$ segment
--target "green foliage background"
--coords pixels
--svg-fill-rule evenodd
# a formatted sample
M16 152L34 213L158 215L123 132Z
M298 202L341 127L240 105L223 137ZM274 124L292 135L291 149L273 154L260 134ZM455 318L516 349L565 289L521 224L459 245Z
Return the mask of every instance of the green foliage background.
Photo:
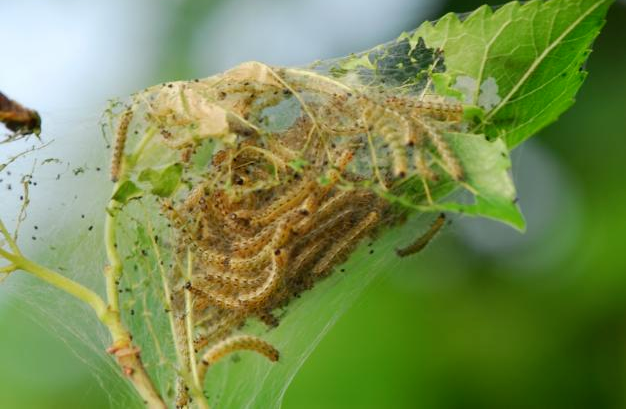
M284 407L622 407L625 403L625 344L624 179L625 153L624 4L614 4L586 68L590 74L571 109L534 139L532 149L524 146L514 153L514 178L524 179L526 150L534 149L549 155L558 164L564 185L552 186L559 191L547 196L563 203L546 204L545 198L525 198L525 185L519 186L522 211L535 201L561 210L526 242L517 232L500 230L486 221L479 228L495 243L473 246L472 226L464 231L454 224L422 255L406 261L370 286L327 335L297 375L286 394ZM56 335L46 335L26 306L14 301L0 312L0 407L109 406L108 395L90 374L92 370L76 358ZM171 61L184 62L189 31L198 23L199 15L212 10L184 2L172 19L173 35L164 46L165 63L156 81L199 76L191 68ZM441 6L443 11L469 11L480 5L476 2L453 1ZM516 245L497 252L491 250L499 240L516 241ZM74 387L58 376L69 373L80 374ZM562 243L571 243L565 252L561 251Z

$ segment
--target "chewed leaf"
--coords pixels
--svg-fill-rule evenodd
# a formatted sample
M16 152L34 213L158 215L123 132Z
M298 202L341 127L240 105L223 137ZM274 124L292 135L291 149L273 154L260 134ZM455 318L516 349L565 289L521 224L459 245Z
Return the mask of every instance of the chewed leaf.
M355 81L350 74L357 74L357 77L362 84L371 86L378 85L388 87L403 87L418 93L427 88L430 81L430 76L435 73L441 73L445 72L444 59L440 50L426 46L422 39L413 39L409 34L404 33L396 40L381 46L328 63L318 63L317 70L323 71L327 70L333 77L345 77L350 78L349 82ZM448 88L447 79L440 77L438 81L438 86ZM453 96L458 97L460 94L449 88Z
M474 202L468 203L461 201L436 202L429 205L411 198L421 197L423 192L409 196L401 194L397 196L389 193L380 193L383 197L404 207L422 212L448 211L491 218L508 224L520 230L525 230L525 221L516 203L516 192L510 173L511 163L506 145L502 140L489 141L482 135L455 133L449 133L444 136L450 147L461 163L465 173L464 181L459 184L473 195ZM450 181L444 181L432 194L437 199L442 197L453 191L455 184ZM419 185L415 182L410 182L413 189L404 189L405 192L420 190Z
M468 77L474 81L466 96L472 105L481 105L482 86L488 78L493 78L498 89L499 102L491 107L480 127L491 138L501 137L512 148L552 122L574 102L574 97L586 75L582 67L590 51L590 46L603 24L603 19L611 0L563 0L543 1L535 0L523 4L511 2L493 11L487 6L481 7L462 20L455 14L448 14L435 23L426 22L411 34L413 43L422 38L428 47L443 49L446 61L447 73L455 77Z
M341 68L346 71L353 70L358 67L363 67L372 70L376 68L369 59L368 55L363 55L359 57L353 56L340 64Z
M122 204L125 204L132 199L141 197L143 195L143 191L133 182L129 180L123 182L113 194L112 199Z
M160 197L169 197L174 193L180 182L183 170L182 164L176 163L168 166L160 171L155 170L151 168L147 168L140 173L138 180L142 182L148 182L152 185L151 193Z
M466 172L466 182L475 194L475 203L471 204L449 203L443 203L438 205L443 210L448 210L483 216L502 221L511 225L520 230L524 230L525 224L523 217L516 203L516 194L514 185L510 175L511 162L506 145L502 140L488 141L481 135L451 133L446 136L451 147L458 156Z
M445 96L449 96L461 101L464 97L464 94L460 91L451 86L452 77L445 73L434 73L430 76L433 83L435 91L438 95Z

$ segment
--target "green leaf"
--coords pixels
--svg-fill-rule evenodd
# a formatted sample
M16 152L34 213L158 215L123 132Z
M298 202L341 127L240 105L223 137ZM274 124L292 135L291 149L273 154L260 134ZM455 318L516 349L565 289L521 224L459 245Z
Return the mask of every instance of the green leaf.
M466 93L466 103L483 106L487 111L484 121L476 131L483 131L491 138L501 137L511 149L555 120L574 103L574 97L587 74L581 69L590 51L590 46L602 27L605 14L612 1L606 0L560 0L544 1L534 0L522 5L517 2L508 3L493 12L488 6L482 6L462 21L454 14L448 14L434 24L427 21L412 33L413 44L421 37L428 47L443 49L448 74L456 78L459 89Z
M464 96L462 92L452 87L452 78L449 74L441 73L432 73L431 76L436 93L439 95L452 97L456 99L462 100Z
M147 168L147 169L142 170L137 179L141 182L149 182L154 183L158 180L160 176L159 172L151 168Z
M349 71L349 70L353 70L358 67L363 67L372 70L376 69L370 60L368 55L356 56L354 55L349 58L340 64L341 69Z
M504 222L522 231L525 229L525 222L517 204L515 188L510 176L511 163L507 147L502 140L489 141L482 135L455 133L450 133L445 135L446 140L460 162L465 171L464 180L460 185L474 195L474 202L470 203L461 201L436 202L431 205L417 205L415 198L425 196L421 184L411 180L406 187L401 189L402 194L398 196L391 194L381 193L384 197L406 208L417 210L422 212L431 211L446 211L486 217ZM448 180L440 183L431 194L435 199L442 198L451 192L456 185L454 181Z
M168 166L161 171L160 171L151 168L143 169L138 178L139 182L149 182L152 187L150 192L155 195L162 197L168 197L172 195L179 185L184 167L179 163L175 163Z
M505 149L511 149L553 121L570 106L585 77L582 67L590 51L591 43L598 34L611 0L533 0L524 4L511 2L493 11L489 6L483 6L463 18L451 13L434 23L426 22L413 32L402 34L395 40L367 51L341 59L330 69L340 69L349 81L359 78L363 86L381 86L393 92L393 87L403 87L398 92L409 90L420 92L430 84L438 95L461 100L465 103L464 119L468 124L470 147L478 148L476 160L468 156L463 157L464 167L471 168L481 161L489 161L497 158L475 143L471 134L484 134L491 140L502 139ZM503 221L520 229L524 228L524 221L513 201L513 185L507 174L502 173L502 164L495 163L480 175L477 168L475 173L483 182L473 205L452 202L437 205L442 209L486 216ZM453 181L446 180L430 186L433 197L441 198L458 187ZM426 191L407 183L408 190L404 194L421 201L414 201L413 207L424 209ZM490 177L489 172L499 173Z
M303 172L304 168L308 165L309 165L309 162L301 158L297 158L287 163L289 164L286 164L295 171L298 172Z
M125 204L132 199L141 197L143 195L143 191L133 182L129 180L127 180L122 183L114 193L112 199L122 204Z
M469 134L450 134L451 146L461 161L468 177L468 187L475 195L474 204L452 201L427 207L423 206L426 194L422 187L406 185L405 195L414 201L403 205L416 209L445 210L484 216L503 221L519 229L524 229L524 221L516 204L514 187L508 172L509 162L507 151L552 122L573 103L573 99L585 77L582 66L590 52L590 46L603 24L606 11L611 2L607 0L557 0L547 1L533 0L524 4L510 2L494 11L485 5L462 19L451 12L435 23L427 22L411 33L402 35L396 40L365 53L395 62L399 55L420 55L432 62L438 51L442 51L444 71L430 69L430 78L437 94L444 96L458 98L465 102L464 119L470 124ZM430 187L434 199L440 199L459 187L452 181L444 180ZM414 65L413 72L397 70L406 77L394 81L408 83L425 71ZM485 134L490 140L503 141L504 145L486 146L479 134ZM411 51L405 53L403 46L411 46ZM378 65L382 64L377 57L373 57Z
M502 140L488 141L481 135L455 133L446 135L451 148L460 160L465 171L466 182L475 194L475 204L464 204L448 202L439 204L442 210L456 211L474 215L480 215L505 222L520 230L524 230L525 222L519 208L516 204L516 191L509 172L511 164L507 147Z

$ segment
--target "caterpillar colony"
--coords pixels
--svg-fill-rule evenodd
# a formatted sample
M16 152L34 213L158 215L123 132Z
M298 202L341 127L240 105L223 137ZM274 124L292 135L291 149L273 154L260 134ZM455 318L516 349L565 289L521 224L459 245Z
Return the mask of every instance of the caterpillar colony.
M411 178L421 179L430 202L428 185L439 177L461 182L465 172L443 137L443 132L458 129L462 122L462 106L425 93L418 95L387 92L385 88L337 80L305 69L274 68L254 61L206 79L162 84L136 94L119 118L111 170L112 181L133 177L123 175L125 167L138 161L137 155L125 155L125 145L130 145L134 135L156 136L134 143L146 151L160 148L184 168L181 183L173 196L156 198L173 235L168 243L175 262L164 268L169 290L168 301L178 353L185 357L198 386L202 386L207 369L223 356L238 350L252 350L276 362L280 352L256 336L237 334L247 320L256 318L271 327L279 325L275 311L328 275L348 257L364 237L374 237L382 227L400 223L406 218L380 193L393 192L398 184ZM407 255L422 248L444 221L439 219L425 237L398 254ZM184 407L188 402L186 382L179 383L177 406ZM210 159L199 168L197 159L208 143L211 148Z

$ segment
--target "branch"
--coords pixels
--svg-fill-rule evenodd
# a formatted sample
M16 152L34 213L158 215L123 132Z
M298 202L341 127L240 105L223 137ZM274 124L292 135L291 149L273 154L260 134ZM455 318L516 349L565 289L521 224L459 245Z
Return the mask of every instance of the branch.
M9 245L10 248L16 255L21 256L21 253L14 239L13 238L9 233L1 219L0 220L0 233L5 239Z
M116 232L115 227L116 221L115 214L121 205L112 199L109 206L105 223L105 241L109 265L105 268L107 303L92 290L72 280L25 257L20 250L14 237L10 235L4 224L0 219L0 238L4 238L9 250L0 246L0 257L8 261L8 265L0 267L0 273L7 275L16 270L22 270L77 298L92 308L101 322L108 328L112 338L112 344L106 351L114 355L123 373L128 379L142 398L145 405L151 408L165 408L166 406L156 389L144 367L140 355L140 349L132 344L132 338L129 332L122 322L119 310L119 299L117 286L122 273L122 262L117 251L115 242ZM153 132L147 134L140 144L140 148L136 152L134 158L135 162L154 134ZM120 185L116 183L115 190Z
M17 270L22 270L77 298L92 308L101 322L108 328L113 340L113 344L107 351L114 354L123 372L129 379L144 401L146 405L152 408L165 408L165 404L154 387L140 359L139 349L131 345L130 335L120 320L119 312L110 309L100 296L90 289L58 273L24 257L0 219L0 232L9 245L13 253L0 247L0 256L12 263L0 268L0 272L7 273Z
M8 274L18 269L16 264L11 264L0 268L0 273L7 274Z
M89 305L96 313L99 319L104 322L106 319L107 309L105 303L96 293L80 284L58 273L25 258L25 256L13 254L5 250L0 248L0 255L12 263L16 270L23 270L54 286L55 287L68 293Z
M110 328L113 340L113 344L108 351L116 356L118 363L147 406L151 408L165 408L166 406L153 384L144 367L140 357L140 349L132 344L130 334L122 323L119 308L119 298L118 285L123 272L122 260L117 249L116 232L117 216L123 205L112 198L107 208L105 223L105 242L106 252L109 263L105 268L105 283L108 306L108 312L111 318L111 323L115 329ZM155 130L149 130L144 136L133 154L126 159L122 154L122 161L121 172L112 192L115 193L121 184L128 179L128 175L132 170L144 149L155 134Z

